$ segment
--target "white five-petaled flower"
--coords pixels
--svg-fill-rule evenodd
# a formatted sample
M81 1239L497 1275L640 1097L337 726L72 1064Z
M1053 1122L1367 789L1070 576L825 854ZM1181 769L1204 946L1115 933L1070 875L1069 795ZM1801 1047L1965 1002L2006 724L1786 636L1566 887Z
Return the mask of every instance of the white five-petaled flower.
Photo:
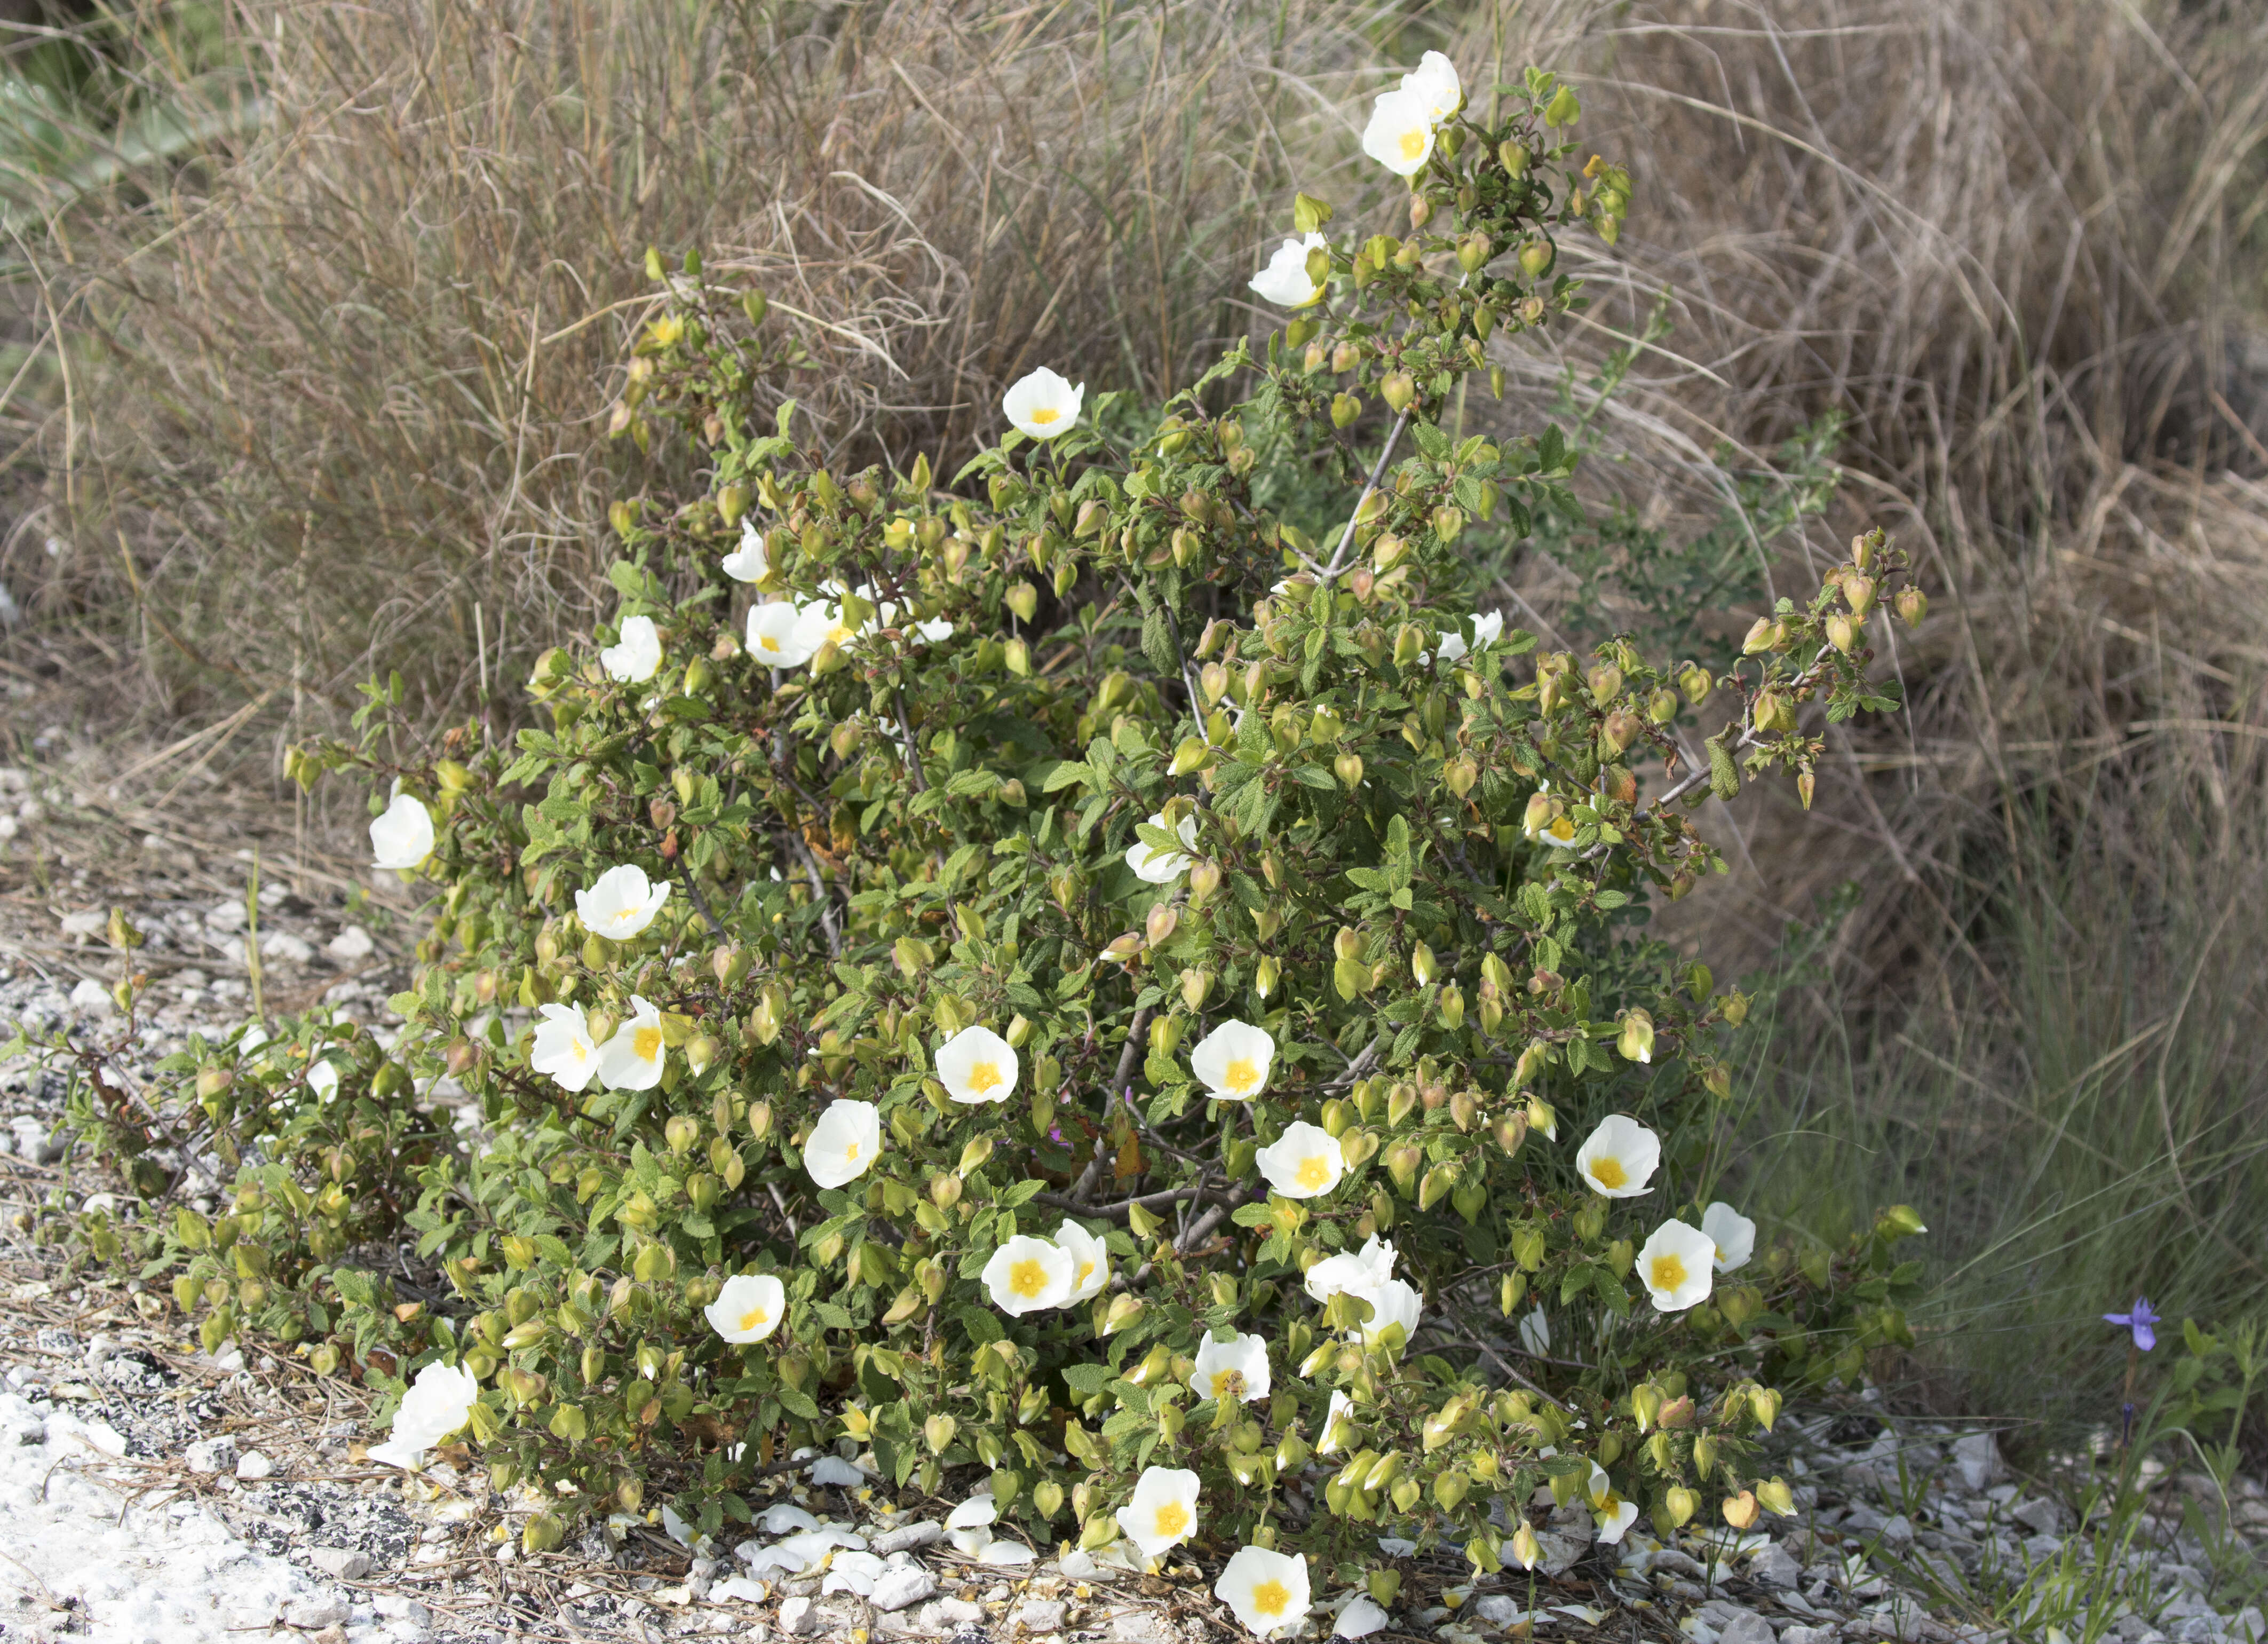
M768 573L769 566L764 536L752 518L743 518L739 548L722 557L721 567L730 578L744 583L757 583Z
M1366 1341L1373 1345L1381 1342L1389 1325L1400 1325L1404 1346L1413 1338L1420 1318L1423 1299L1415 1288L1401 1279L1388 1279L1365 1299L1373 1303L1373 1316L1363 1327Z
M1142 1471L1129 1504L1116 1511L1116 1521L1147 1559L1156 1559L1168 1549L1193 1536L1198 1520L1199 1478L1194 1471L1151 1466Z
M307 1087L321 1101L328 1102L336 1095L342 1080L337 1065L326 1059L317 1059L310 1065L306 1077Z
M806 630L802 608L791 600L752 605L747 614L745 647L751 659L774 668L792 668L809 661L817 647Z
M643 933L668 899L672 888L668 880L650 882L642 868L634 864L622 864L608 869L588 888L576 892L577 913L589 933L611 940L627 941Z
M1328 246L1324 235L1312 231L1302 239L1284 240L1265 269L1248 281L1250 288L1267 301L1284 306L1300 309L1320 300L1325 290L1310 277L1307 269L1308 252Z
M997 1034L981 1026L970 1026L952 1036L938 1051L935 1061L936 1074L954 1102L968 1105L1003 1102L1013 1093L1020 1067L1016 1051Z
M1076 1286L1076 1263L1071 1252L1048 1240L1031 1235L1017 1235L998 1247L981 1274L994 1305L1013 1316L1067 1304Z
M1207 1334L1197 1348L1190 1385L1199 1398L1251 1402L1267 1397L1272 1387L1265 1340L1257 1334L1239 1334L1225 1345Z
M638 996L631 996L632 1016L619 1026L615 1034L600 1051L598 1073L604 1087L610 1090L647 1090L660 1083L666 1056L666 1041L659 1007Z
M1472 618L1474 631L1473 646L1484 645L1502 638L1504 617L1500 610L1477 614ZM1469 648L1458 630L1440 632L1438 656L1444 664L1455 661L1469 654Z
M1434 150L1435 134L1430 96L1421 90L1398 89L1378 96L1362 139L1364 152L1395 173L1407 178L1424 167Z
M1717 1246L1708 1235L1675 1219L1658 1226L1638 1254L1637 1268L1658 1312L1681 1312L1707 1299L1712 1291L1713 1264Z
M1184 852L1161 851L1138 838L1125 854L1126 864L1145 883L1168 884L1186 873L1191 863L1191 856ZM1183 817L1174 831L1189 851L1195 849L1197 839L1197 822L1194 814ZM1167 826L1161 812L1148 818L1148 825L1162 829Z
M1101 1293L1109 1284L1111 1271L1108 1250L1102 1240L1067 1218L1057 1230L1055 1241L1072 1259L1072 1287L1065 1304L1086 1300Z
M421 801L409 793L395 793L385 812L368 825L377 867L408 872L417 868L433 850L436 836L431 814Z
M1432 121L1437 125L1454 113L1462 100L1462 80L1453 62L1441 52L1428 50L1422 56L1418 68L1404 75L1400 84L1400 90L1418 95L1425 100Z
M1237 1019L1224 1020L1192 1049L1190 1058L1191 1073L1217 1098L1249 1102L1266 1088L1276 1046L1272 1036L1264 1029Z
M395 1412L389 1439L368 1450L370 1459L412 1471L423 1464L423 1454L464 1426L480 1393L478 1380L469 1369L433 1362L423 1368Z
M1518 1334L1523 1349L1533 1356L1541 1357L1548 1355L1550 1346L1550 1333L1547 1316L1539 1303L1521 1318L1518 1324Z
M706 1318L719 1337L729 1344L747 1344L764 1340L777 1328L784 1313L785 1295L783 1282L775 1276L742 1274L725 1279L717 1299L704 1309Z
M804 1168L821 1188L837 1188L865 1173L881 1151L881 1130L878 1110L873 1103L852 1099L837 1099L818 1118L803 1148Z
M823 645L832 642L838 649L852 645L886 618L878 610L869 615L861 626L850 625L842 602L843 592L840 584L832 584L823 591L834 596L799 605L797 637L810 655L815 655ZM855 596L873 606L871 586L861 585Z
M548 1002L541 1006L542 1020L536 1025L529 1060L531 1072L551 1077L561 1087L571 1092L582 1092L599 1070L600 1049L592 1039L586 1016L578 1006Z
M1332 1454L1343 1448L1347 1435L1340 1427L1343 1419L1351 1422L1353 1408L1352 1402L1344 1391L1335 1390L1331 1394L1318 1436L1314 1452L1319 1455Z
M1594 1461L1586 1493L1597 1525L1597 1540L1609 1544L1619 1543L1638 1515L1636 1504L1623 1498L1614 1490L1608 1474Z
M1057 437L1075 424L1082 410L1084 383L1075 387L1050 368L1040 367L1019 380L1005 394L1002 409L1014 428L1034 439L1045 440Z
M621 682L637 683L650 680L659 670L663 657L659 635L652 617L641 615L627 617L621 623L619 643L601 651L599 659L608 677Z
M1660 1159L1660 1139L1651 1130L1624 1115L1614 1114L1602 1120L1579 1150L1576 1161L1579 1173L1594 1191L1611 1198L1633 1198L1646 1193Z
M1307 1271L1304 1282L1307 1294L1319 1302L1327 1302L1338 1293L1348 1292L1367 1300L1391 1278L1397 1253L1393 1243L1372 1235L1357 1253L1343 1253L1320 1260Z
M1256 1162L1274 1192L1291 1198L1308 1198L1329 1193L1339 1183L1346 1167L1340 1142L1320 1127L1300 1120L1287 1126L1277 1142L1258 1151Z
M1227 1563L1213 1587L1214 1596L1228 1606L1241 1625L1262 1637L1304 1620L1310 1604L1310 1583L1305 1557L1248 1545L1237 1552Z
M1701 1231L1709 1237L1714 1248L1713 1268L1719 1273L1730 1273L1746 1265L1753 1253L1756 1224L1724 1201L1713 1201L1705 1208L1701 1221Z

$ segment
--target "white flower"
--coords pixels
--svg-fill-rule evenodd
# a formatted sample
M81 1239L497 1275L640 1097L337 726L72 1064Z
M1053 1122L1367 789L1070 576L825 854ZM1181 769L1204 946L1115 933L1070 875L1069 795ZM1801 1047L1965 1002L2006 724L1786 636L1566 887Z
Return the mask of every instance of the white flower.
M394 1414L389 1440L368 1450L370 1459L413 1471L422 1464L423 1454L464 1426L479 1395L479 1381L468 1368L446 1367L436 1361L423 1368Z
M618 682L636 684L651 679L659 670L663 655L659 633L652 618L641 615L625 618L621 624L619 644L601 650L599 661L609 677Z
M1423 92L1403 89L1379 95L1361 143L1365 152L1394 173L1408 178L1424 166L1433 151L1435 140L1431 99Z
M1607 1474L1594 1461L1586 1492L1597 1524L1597 1540L1609 1544L1618 1544L1638 1516L1637 1505L1616 1494Z
M1190 1057L1191 1072L1216 1098L1248 1102L1266 1088L1276 1046L1272 1036L1262 1028L1233 1019L1225 1020L1193 1048Z
M926 643L934 644L942 643L951 638L955 630L953 623L948 620L939 618L917 623L913 631Z
M722 1285L718 1298L704 1309L705 1316L718 1336L727 1343L742 1344L762 1341L772 1334L783 1319L785 1302L784 1286L774 1275L741 1275L729 1277Z
M1343 1418L1351 1419L1352 1402L1343 1390L1334 1390L1331 1394L1315 1448L1317 1455L1333 1454L1343 1448L1345 1435L1337 1430Z
M1214 1586L1214 1596L1227 1605L1241 1625L1262 1637L1304 1620L1310 1603L1309 1576L1304 1557L1248 1545L1233 1555Z
M1579 1173L1594 1191L1610 1198L1633 1198L1646 1193L1660 1159L1660 1140L1653 1131L1624 1115L1615 1114L1602 1120L1579 1150L1576 1161Z
M1193 1536L1198 1519L1199 1480L1196 1471L1151 1466L1142 1471L1129 1504L1116 1512L1116 1522L1148 1559L1156 1559L1168 1549Z
M1111 1273L1108 1254L1103 1241L1067 1218L1057 1230L1055 1242L1072 1257L1072 1288L1065 1304L1086 1300L1101 1293L1109 1283Z
M332 1063L322 1058L311 1063L306 1076L307 1087L320 1100L328 1102L336 1095L341 1082L339 1069Z
M1199 1398L1250 1402L1266 1398L1270 1391L1270 1375L1264 1338L1256 1334L1240 1334L1225 1345L1207 1334L1198 1346L1190 1385Z
M377 867L400 871L416 870L433 850L436 836L431 815L421 801L408 793L395 793L385 813L368 825Z
M1388 1613L1368 1596L1359 1596L1340 1613L1333 1636L1350 1640L1366 1637L1382 1629L1388 1622Z
M634 864L623 864L607 870L588 889L577 891L575 898L578 915L589 933L611 940L626 941L642 934L670 896L671 884L666 879L651 884L642 868Z
M637 995L631 996L632 1016L618 1027L613 1037L600 1049L598 1067L599 1078L608 1090L644 1090L652 1088L660 1082L666 1055L666 1043L659 1008Z
M1547 1316L1538 1304L1519 1320L1518 1333L1523 1349L1533 1356L1541 1357L1548 1355L1550 1346L1550 1333Z
M822 1455L812 1462L806 1471L813 1485L856 1489L865 1485L867 1475L858 1464L834 1455ZM863 1539L854 1537L845 1537L842 1544L863 1547Z
M1756 1224L1723 1201L1712 1202L1705 1209L1701 1220L1701 1230L1712 1241L1714 1250L1712 1263L1715 1272L1727 1274L1747 1265L1753 1253Z
M1034 439L1046 440L1064 432L1077 422L1081 411L1085 384L1074 387L1050 368L1042 367L1027 375L1008 390L1003 400L1004 413L1015 428Z
M1020 1068L1016 1051L999 1036L981 1026L970 1026L955 1034L938 1050L934 1071L954 1102L969 1105L1003 1102L1014 1092Z
M1418 95L1425 102L1431 120L1437 125L1454 113L1462 100L1461 78L1453 62L1442 53L1428 50L1422 55L1419 68L1403 76L1400 90Z
M946 1534L958 1551L971 1554L981 1553L992 1543L993 1537L990 1526L997 1520L997 1508L994 1497L987 1493L974 1495L954 1509L945 1521Z
M1504 618L1501 610L1475 615L1473 619L1474 645L1488 645L1501 638L1504 626ZM1458 630L1447 630L1440 633L1439 657L1443 663L1453 662L1468 654L1469 648Z
M1335 1295L1346 1291L1367 1300L1391 1278L1397 1253L1393 1243L1372 1235L1357 1253L1344 1253L1322 1259L1308 1269L1304 1278L1307 1293L1318 1302L1327 1302Z
M752 659L773 668L792 668L809 661L817 645L808 641L803 619L803 608L792 601L784 601L752 605L747 616L746 649Z
M1717 1246L1709 1235L1675 1219L1658 1227L1638 1254L1637 1266L1639 1277L1647 1288L1657 1310L1666 1313L1686 1310L1708 1298L1712 1286L1712 1266Z
M1374 1345L1381 1341L1389 1324L1402 1327L1404 1345L1413 1338L1419 1321L1423 1298L1411 1286L1399 1279L1389 1279L1368 1298L1373 1307L1373 1317L1363 1326L1366 1342Z
M1266 269L1250 279L1248 286L1267 301L1284 306L1300 309L1321 299L1324 288L1312 281L1306 268L1308 252L1328 246L1324 235L1311 231L1303 240L1284 240Z
M839 649L856 643L865 630L875 625L872 617L863 628L853 628L848 623L841 603L836 601L816 601L799 606L795 640L805 648L806 660L815 654L825 645L832 641ZM865 597L866 591L862 588L859 597Z
M881 1150L881 1131L878 1110L873 1103L843 1098L833 1102L815 1124L803 1148L804 1168L821 1188L837 1188L865 1173Z
M1071 1300L1075 1286L1076 1264L1071 1252L1042 1237L1019 1234L998 1248L983 1270L982 1278L995 1305L1012 1316L1064 1305Z
M1345 1168L1344 1154L1338 1140L1316 1125L1300 1120L1287 1126L1277 1142L1258 1151L1256 1162L1274 1192L1291 1198L1307 1198L1329 1193L1339 1183Z
M757 583L768 573L769 566L764 536L752 518L743 518L740 544L737 549L725 556L720 566L730 578L744 583Z
M1531 841L1539 841L1552 848L1571 848L1578 826L1571 813L1563 806L1553 800L1539 807L1533 796L1523 815L1522 826L1524 836ZM1550 782L1539 783L1537 796L1549 796Z
M563 1089L581 1093L599 1069L599 1049L591 1038L587 1020L580 1006L549 1002L540 1007L543 1020L535 1026L529 1063L532 1073L550 1077Z
M1159 850L1138 839L1125 853L1126 864L1144 882L1167 885L1178 878L1189 868L1191 859L1188 854ZM1195 850L1197 825L1193 813L1184 817L1174 831L1188 849ZM1167 826L1161 812L1148 818L1149 826L1163 829Z

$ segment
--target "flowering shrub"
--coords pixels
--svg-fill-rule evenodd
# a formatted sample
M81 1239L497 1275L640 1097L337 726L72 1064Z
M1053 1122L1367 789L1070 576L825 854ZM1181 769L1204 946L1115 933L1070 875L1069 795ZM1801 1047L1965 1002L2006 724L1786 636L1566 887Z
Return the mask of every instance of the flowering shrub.
M1226 1558L1222 1598L1263 1633L1305 1612L1310 1555L1343 1573L1385 1529L1490 1571L1538 1557L1526 1506L1539 1487L1591 1507L1603 1535L1789 1508L1753 1458L1787 1388L1859 1375L1868 1346L1903 1339L1902 1209L1841 1251L1772 1244L1709 1190L1742 997L1645 933L1648 909L1720 870L1689 811L1778 772L1809 802L1822 720L1891 705L1867 675L1869 629L1921 608L1903 554L1871 533L1812 598L1758 615L1726 673L1610 636L1579 658L1477 608L1472 547L1577 510L1559 431L1502 441L1451 431L1469 379L1502 394L1489 343L1581 306L1556 239L1620 232L1631 180L1574 144L1575 92L1538 70L1472 105L1447 61L1431 55L1372 119L1363 147L1410 183L1410 233L1328 234L1332 208L1307 195L1254 291L1292 315L1258 351L1240 344L1132 443L1107 438L1081 385L1042 370L1008 392L1004 436L959 474L827 471L755 366L764 305L685 271L638 343L619 427L682 426L708 448L712 483L685 506L618 503L615 623L541 660L529 687L549 721L498 747L466 726L430 743L373 685L359 741L296 756L302 780L351 767L379 779L375 854L441 896L398 1044L311 1016L262 1044L194 1045L147 1111L89 1080L81 1120L127 1154L212 1147L241 1170L230 1211L89 1223L97 1255L137 1255L217 1340L257 1328L409 1395L394 1449L420 1454L452 1412L501 1481L539 1478L560 1504L529 1529L540 1545L584 1514L642 1509L657 1489L697 1529L748 1519L751 1480L846 1437L894 1486L990 1488L983 1520L1139 1563L1193 1542ZM479 1144L463 1146L414 1095L446 1074L479 1102ZM421 1294L353 1247L400 1234L428 1266Z

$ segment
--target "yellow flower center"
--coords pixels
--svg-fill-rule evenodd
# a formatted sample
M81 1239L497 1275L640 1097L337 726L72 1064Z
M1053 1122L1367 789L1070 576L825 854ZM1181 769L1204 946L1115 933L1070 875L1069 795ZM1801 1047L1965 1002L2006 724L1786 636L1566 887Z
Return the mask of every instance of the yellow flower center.
M1188 1507L1178 1501L1171 1501L1157 1507L1154 1516L1154 1534L1159 1539L1178 1537L1190 1527L1191 1518Z
M973 1064L965 1080L972 1093L982 1095L1005 1082L997 1065L990 1061L983 1061Z
M1090 1261L1079 1262L1077 1267L1075 1287L1083 1287L1089 1278L1095 1271L1095 1264Z
M1242 1058L1233 1058L1228 1062L1224 1076L1224 1082L1227 1089L1238 1095L1247 1094L1257 1087L1261 1076L1257 1066L1252 1059Z
M1283 1615L1287 1610L1290 1603L1290 1594L1284 1583L1271 1579L1256 1584L1251 1592L1251 1606L1257 1613L1271 1617Z
M1627 1184L1629 1177L1619 1160L1611 1156L1595 1158L1590 1167L1592 1177L1596 1184L1604 1189L1616 1189Z
M763 1308L760 1305L751 1309L742 1316L738 1328L743 1331L752 1331L767 1323L768 1315Z
M575 1062L578 1065L587 1059L591 1048L586 1041L578 1038L571 1041L569 1049Z
M652 1061L660 1057L663 1046L663 1035L659 1026L644 1026L635 1029L633 1039L633 1051L637 1058L644 1061Z
M778 652L782 648L779 639L770 634L763 634L759 637L760 648L768 652Z
M1688 1271L1683 1260L1674 1254L1663 1254L1653 1257L1650 1264L1650 1283L1654 1289L1675 1292L1688 1281Z
M1415 161L1424 153L1426 144L1426 134L1421 129L1413 129L1402 133L1398 140L1403 159Z
M1028 413L1030 422L1044 426L1052 424L1059 419L1061 412L1057 407L1045 406L1035 409Z
M1029 1258L1012 1264L1008 1282L1012 1294L1027 1300L1035 1298L1044 1293L1048 1286L1048 1273L1044 1264L1036 1258Z
M1218 1400L1241 1400L1246 1386L1245 1377L1240 1370L1232 1369L1216 1373L1213 1383L1213 1396Z
M1575 825L1571 816L1562 815L1552 822L1544 831L1550 837L1563 843L1572 841L1575 832Z
M861 1151L859 1143L854 1140L846 1144L844 1154L845 1161L854 1163L859 1159Z
M1298 1165L1296 1178L1298 1185L1311 1191L1322 1190L1329 1183L1330 1172L1328 1160L1323 1155L1316 1154L1302 1158Z

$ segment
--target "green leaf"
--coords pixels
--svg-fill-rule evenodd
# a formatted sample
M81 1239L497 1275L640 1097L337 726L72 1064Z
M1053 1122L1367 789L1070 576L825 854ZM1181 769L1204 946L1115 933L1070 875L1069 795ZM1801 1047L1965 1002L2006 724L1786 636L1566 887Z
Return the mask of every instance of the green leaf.
M1079 784L1097 785L1099 780L1096 773L1092 766L1082 761L1059 761L1050 769L1041 785L1042 793L1052 793Z
M1107 1364L1071 1364L1064 1367L1062 1373L1074 1397L1081 1401L1101 1395L1116 1377L1116 1373Z

